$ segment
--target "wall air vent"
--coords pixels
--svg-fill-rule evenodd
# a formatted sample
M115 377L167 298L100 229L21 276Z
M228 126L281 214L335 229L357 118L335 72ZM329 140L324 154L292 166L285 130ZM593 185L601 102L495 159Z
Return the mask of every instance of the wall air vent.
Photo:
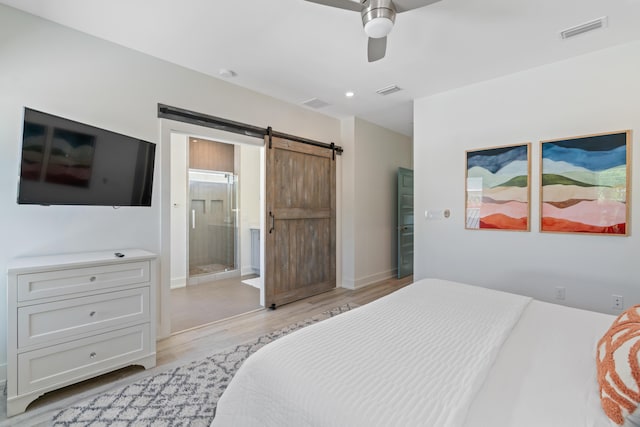
M597 29L606 27L607 23L607 18L608 17L604 16L576 26L566 29L560 32L562 39L566 39L577 35Z
M304 101L302 104L309 107L316 109L322 108L327 106L330 105L330 104L317 98L311 98L311 99Z
M402 90L402 89L395 85L390 85L392 86L385 87L376 91L376 94L377 93L384 96L384 95L388 95L399 91Z

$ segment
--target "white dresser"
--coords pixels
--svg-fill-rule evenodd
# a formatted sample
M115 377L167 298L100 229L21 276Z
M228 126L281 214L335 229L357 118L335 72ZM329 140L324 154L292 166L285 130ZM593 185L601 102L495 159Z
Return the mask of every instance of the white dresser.
M21 258L12 260L8 265L7 300L8 311L7 352L7 416L23 413L29 403L48 391L130 365L141 365L148 369L156 365L155 296L157 284L157 256L144 250L130 249L124 250Z

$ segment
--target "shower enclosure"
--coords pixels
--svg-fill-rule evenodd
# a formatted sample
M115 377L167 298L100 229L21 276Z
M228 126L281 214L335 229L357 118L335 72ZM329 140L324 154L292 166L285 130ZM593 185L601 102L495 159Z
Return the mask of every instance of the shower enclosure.
M228 172L218 172L205 170L189 169L189 198L190 202L189 211L189 279L196 277L214 280L218 278L227 277L237 272L238 254L237 188L237 176Z

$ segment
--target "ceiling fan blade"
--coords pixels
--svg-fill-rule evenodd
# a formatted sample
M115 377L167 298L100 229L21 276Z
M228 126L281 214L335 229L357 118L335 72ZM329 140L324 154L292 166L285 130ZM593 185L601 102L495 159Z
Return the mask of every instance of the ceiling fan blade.
M423 7L440 1L441 0L393 0L393 4L395 5L396 11L398 13L404 12L415 9Z
M384 58L386 51L387 37L380 38L368 38L368 62L374 62L383 58Z
M315 3L327 6L354 11L361 12L363 6L358 2L351 0L306 0L306 1Z

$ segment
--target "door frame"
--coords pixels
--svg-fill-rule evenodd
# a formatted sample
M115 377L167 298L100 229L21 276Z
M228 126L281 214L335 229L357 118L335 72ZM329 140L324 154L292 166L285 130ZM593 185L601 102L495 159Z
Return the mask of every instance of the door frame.
M220 130L167 119L159 118L160 126L160 167L156 169L154 180L160 183L161 192L156 191L154 195L156 204L159 196L160 224L160 259L158 276L160 280L157 291L157 338L165 338L171 334L170 315L170 307L171 273L170 269L171 249L171 212L172 208L171 187L171 133L177 133L190 135L232 144L245 144L260 147L261 170L260 175L260 197L264 202L265 186L265 173L264 169L265 149L263 140L243 135ZM265 210L264 203L260 203L259 210L261 242L260 253L261 271L264 271L264 218ZM264 288L262 287L260 294L260 302L264 307Z

